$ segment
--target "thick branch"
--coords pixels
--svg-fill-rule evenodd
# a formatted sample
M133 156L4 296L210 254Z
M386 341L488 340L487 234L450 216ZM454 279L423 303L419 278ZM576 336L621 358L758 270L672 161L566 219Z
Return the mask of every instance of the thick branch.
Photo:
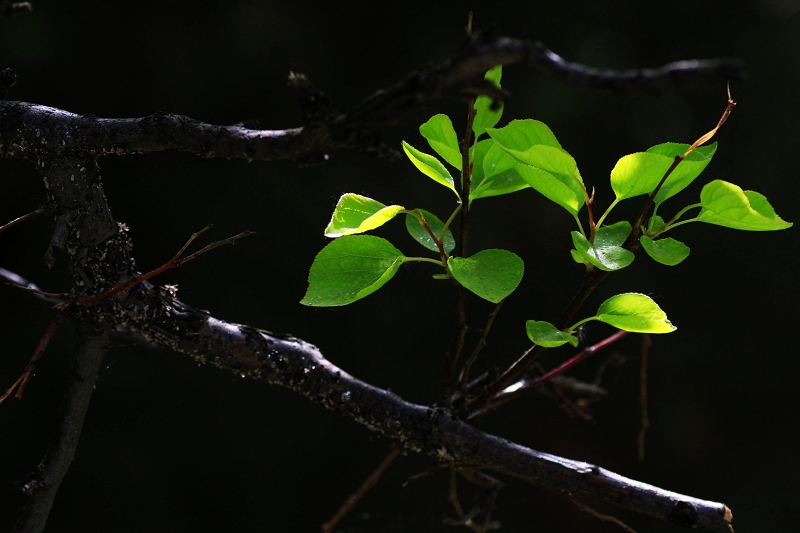
M443 98L469 99L481 94L503 99L509 94L483 79L485 72L495 65L525 64L568 83L584 87L633 92L656 92L692 85L704 85L742 78L743 70L736 62L723 60L696 60L671 63L660 68L620 71L596 69L568 62L539 43L506 38L485 41L478 37L472 40L458 55L436 67L415 71L393 87L376 92L345 115L330 107L325 96L300 75L292 75L291 81L299 93L306 126L280 130L260 130L239 125L227 126L211 125L183 116L160 113L133 119L107 119L78 115L50 107L20 102L0 102L0 155L29 158L43 152L81 157L151 152L172 149L185 151L201 156L268 160L290 159L302 162L323 161L331 150L355 150L390 158L398 153L381 143L378 132L410 109Z
M667 520L685 527L700 527L719 532L731 532L731 512L724 504L705 501L671 492L623 477L593 465L538 452L485 433L437 408L411 404L394 394L360 381L326 360L317 348L301 340L286 336L278 336L249 326L226 323L194 309L171 297L166 290L143 285L133 290L125 303L108 310L118 322L150 339L192 356L199 362L210 363L240 375L287 387L339 414L352 419L408 450L426 454L445 466L465 466L504 473L543 487L576 495L587 495L639 513Z

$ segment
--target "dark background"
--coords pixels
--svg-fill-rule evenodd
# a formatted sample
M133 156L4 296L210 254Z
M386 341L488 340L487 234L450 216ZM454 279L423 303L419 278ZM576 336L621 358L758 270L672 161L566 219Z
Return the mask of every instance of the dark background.
M161 110L223 125L256 118L268 129L299 126L294 94L285 82L290 69L304 73L343 110L421 66L438 63L459 49L469 8L478 27L493 26L501 35L540 40L565 58L600 67L654 67L678 59L727 56L745 59L751 78L731 87L739 105L719 135L716 158L692 187L663 207L665 215L695 201L703 183L720 178L766 194L784 220L798 221L800 1L670 3L646 2L331 2L239 0L226 2L34 2L34 13L0 19L0 68L12 67L20 78L9 98L105 117L137 117ZM604 375L612 396L594 407L595 426L567 417L552 400L536 396L511 404L479 426L534 449L590 461L635 479L731 506L737 531L784 532L796 523L798 460L796 310L799 249L796 228L774 233L750 233L694 223L670 233L693 248L686 263L671 269L640 255L631 267L606 279L583 312L617 292L638 291L652 295L680 329L654 339L649 370L651 422L645 463L636 462L635 438L639 428L637 341L621 342L615 352L627 362ZM429 265L410 265L377 294L346 308L316 309L301 306L308 268L325 241L321 233L340 194L353 192L446 216L453 207L451 193L421 175L406 161L392 164L351 153L333 153L327 165L300 168L295 163L206 160L175 152L102 159L105 188L116 219L129 225L140 269L150 270L172 256L191 233L213 221L216 240L249 228L259 234L163 275L155 281L179 285L181 298L217 317L298 336L319 346L327 357L354 375L418 403L437 401L452 324L452 289L431 279ZM118 337L108 350L78 452L51 514L48 531L314 531L381 460L391 445L349 420L341 419L288 390L242 379L163 349L143 347ZM513 93L503 120L534 117L548 124L575 159L602 209L612 200L608 173L619 157L664 141L691 142L715 125L726 104L725 86L686 90L658 97L620 95L572 88L520 66L505 69L503 85ZM507 364L525 350L524 319L554 320L580 283L582 269L569 258L571 219L564 211L530 190L474 204L471 250L500 247L517 252L526 262L526 278L500 314L481 368ZM14 485L34 468L47 446L67 379L74 337L64 325L51 343L23 400L0 404L0 530L9 531L24 501ZM341 526L342 531L445 531L447 475L441 472L401 487L405 479L431 466L423 457L401 458ZM508 479L494 514L507 531L620 531L579 511L564 497ZM15 289L0 287L0 388L18 377L54 314L46 306ZM50 222L40 219L0 236L0 264L55 292L70 287L63 260L51 273L40 260L50 237ZM27 161L0 162L0 223L31 211L44 199L41 179ZM458 102L441 102L403 117L384 137L398 148L402 138L427 151L416 128L434 113L447 112L461 131L465 112ZM378 232L409 254L422 254L397 220ZM615 509L613 513L640 531L675 531L675 527ZM473 299L467 306L473 344L491 305ZM575 372L591 381L604 354ZM570 355L560 348L542 359L549 368ZM609 335L612 329L599 325L588 329L589 342ZM637 210L636 201L615 211L614 221ZM465 489L464 506L475 495Z

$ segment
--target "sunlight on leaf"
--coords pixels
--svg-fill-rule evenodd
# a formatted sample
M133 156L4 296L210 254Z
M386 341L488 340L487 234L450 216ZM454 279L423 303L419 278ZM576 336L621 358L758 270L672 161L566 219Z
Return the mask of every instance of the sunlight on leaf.
M405 256L388 241L374 236L359 235L343 237L333 241L320 251L312 264L308 279L309 285L305 296L299 303L310 306L340 306L352 303L376 291L395 275L401 264L406 260Z
M404 207L396 205L387 206L373 199L348 192L340 197L331 219L324 232L325 237L334 238L352 234L362 233L381 226L396 216Z

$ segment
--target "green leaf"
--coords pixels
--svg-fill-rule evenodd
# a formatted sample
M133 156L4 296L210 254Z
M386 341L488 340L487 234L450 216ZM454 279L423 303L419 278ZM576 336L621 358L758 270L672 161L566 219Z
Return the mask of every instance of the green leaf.
M643 152L623 156L611 171L611 184L618 200L621 200L652 192L672 164L674 159L660 154Z
M433 156L424 153L417 150L404 141L402 145L405 153L415 166L424 174L453 191L459 199L460 197L454 185L453 178L441 162Z
M482 298L494 303L498 303L514 291L522 279L524 267L523 261L515 254L506 250L496 249L488 249L480 252L468 258L453 257L449 261L450 271L455 279L464 287Z
M525 183L550 200L561 206L575 217L585 203L584 191L581 184L569 175L548 172L538 168L520 163L514 168Z
M577 347L579 340L573 335L559 330L549 322L529 320L526 323L526 331L528 336L531 341L540 346L548 348L557 347L567 343Z
M460 150L457 136L449 117L443 114L437 114L430 119L419 128L421 135L426 138L431 148L435 151L446 161L461 172L462 168L462 155Z
M487 197L508 194L529 187L528 183L523 179L517 171L518 163L509 155L491 138L476 144L475 157L473 167L473 184L470 194L470 200ZM480 173L474 170L481 169Z
M549 127L539 121L531 119L524 120L514 120L504 127L499 129L491 129L486 131L491 137L509 151L519 152L523 152L533 146L538 145L544 145L561 149L562 147Z
M688 246L681 242L671 238L666 238L655 240L643 235L640 239L642 246L648 255L656 261L669 266L674 266L680 263L688 257L690 250Z
M500 102L500 106L495 112L491 108L493 98L482 95L477 98L474 105L476 112L473 122L472 128L475 135L475 139L478 139L487 129L495 126L502 116L504 103ZM502 74L502 65L498 65L487 72L485 79L491 81L499 88Z
M308 280L309 284L306 294L300 303L304 305L321 307L346 305L365 297L378 289L394 276L402 263L406 260L405 256L388 241L374 236L359 235L343 237L333 241L323 248L316 257L311 267Z
M611 184L618 200L621 200L652 192L672 165L676 156L682 155L690 146L686 144L666 143L652 147L645 152L636 153L625 156L618 161L611 173ZM714 143L708 146L699 148L688 155L671 173L656 196L655 203L659 204L683 190L706 168L718 146Z
M662 217L655 215L648 221L647 232L650 233L660 230L664 225L664 221Z
M574 158L563 149L549 128L544 124L538 121L530 120L514 120L502 129L488 129L487 133L510 154L519 161L549 172L579 176Z
M411 214L406 217L406 227L410 235L423 246L428 249L438 253L439 249L435 242L420 221ZM423 209L415 209L414 211L423 217L431 230L438 239L444 228L444 223L435 215ZM445 252L449 254L455 247L456 243L452 233L448 228L443 239L443 245Z
M574 160L560 145L550 129L541 122L533 120L514 120L504 128L486 130L490 135L517 163L515 168L522 180L547 198L568 210L574 217L586 201L583 182Z
M742 230L755 231L767 231L785 229L793 225L781 219L763 195L752 191L744 191L736 185L720 180L715 180L706 185L701 192L701 211L695 219L699 221Z
M341 196L337 204L330 221L324 232L326 237L334 238L352 234L361 233L374 229L384 224L396 216L405 207L396 205L387 206L373 199L352 193L348 193Z
M654 200L655 204L659 205L669 198L676 195L693 182L702 172L710 162L717 149L717 142L700 147L691 152L676 168L670 175L660 189ZM689 144L665 143L648 149L647 153L654 153L673 158L681 155L689 149Z
M629 265L635 257L633 253L621 246L624 242L632 229L630 223L622 221L609 226L604 226L597 230L593 246L579 231L572 231L572 238L575 248L572 252L573 259L579 262L587 261L596 267L606 271L612 271L621 269ZM581 257L583 261L578 261L577 257Z
M664 312L652 299L645 295L637 293L625 293L610 298L601 304L597 314L594 318L622 330L641 333L669 333L676 329L671 323Z

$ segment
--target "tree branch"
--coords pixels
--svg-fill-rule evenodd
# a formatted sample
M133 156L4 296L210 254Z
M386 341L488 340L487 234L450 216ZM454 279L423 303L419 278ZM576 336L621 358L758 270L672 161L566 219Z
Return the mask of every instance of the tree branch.
M745 74L740 64L729 60L696 60L671 63L660 68L621 71L597 69L566 61L539 43L503 37L488 41L478 35L453 58L436 67L415 71L393 87L376 92L346 114L339 113L328 104L327 97L301 75L292 74L289 79L299 94L305 126L279 130L261 130L240 125L216 126L183 116L158 112L146 117L131 119L107 119L75 114L55 108L23 102L0 102L0 153L8 157L35 157L42 152L92 158L113 154L145 153L170 149L186 151L202 157L218 157L266 160L289 159L301 162L322 162L332 150L355 150L390 159L399 157L398 152L381 142L378 132L412 108L443 98L469 99L481 94L504 99L510 94L483 79L485 72L495 65L524 64L571 84L589 88L634 92L659 92L684 86L703 85L741 79Z
M29 498L14 529L14 533L38 533L43 531L59 487L67 472L76 452L83 424L101 364L109 331L96 329L89 325L84 324L79 327L75 362L62 407L62 414L57 426L56 433L47 452L42 460L23 487L23 491Z
M197 361L228 369L238 375L287 387L338 414L350 418L408 450L426 454L444 466L464 466L495 471L522 479L538 486L575 495L587 495L639 513L667 520L684 527L700 527L714 531L731 532L731 512L725 505L701 500L628 479L596 466L535 451L482 432L442 409L409 403L396 395L361 381L329 362L315 346L290 336L280 336L249 326L224 322L192 308L172 297L163 289L143 285L131 291L128 300L103 311L123 326L140 333L149 339L191 356Z
M73 297L80 298L102 293L137 273L127 232L114 221L104 195L97 163L99 156L177 149L205 157L261 159L290 159L301 162L324 161L332 149L356 150L390 158L398 154L381 142L377 132L409 109L443 97L465 99L484 94L500 99L509 96L482 77L494 65L523 63L570 83L587 87L634 91L660 91L666 88L741 77L741 69L734 63L722 61L679 62L655 70L603 71L569 63L537 43L506 38L488 40L480 36L470 40L458 55L437 67L413 72L399 84L374 94L345 115L330 107L326 97L299 74L291 78L300 95L305 126L283 130L261 130L240 125L215 126L182 116L158 113L139 119L102 119L29 103L0 101L0 156L30 159L43 175L47 194L46 213L57 223L44 261L52 267L58 253L66 249L74 282ZM55 441L40 471L58 473L39 483L34 475L29 506L39 518L47 513L60 478L69 465L88 400L87 383L92 383L107 332L120 325L196 359L252 378L287 387L337 413L353 419L405 449L426 454L444 466L494 470L555 490L590 496L647 515L665 519L685 527L701 527L715 531L731 531L731 512L726 506L666 491L619 476L596 466L534 451L482 432L443 409L411 404L394 394L358 380L327 361L316 347L294 338L218 320L175 299L168 291L142 282L103 300L72 310L86 339L79 351L80 378L66 398L65 423L69 430ZM32 523L27 510L20 523Z

